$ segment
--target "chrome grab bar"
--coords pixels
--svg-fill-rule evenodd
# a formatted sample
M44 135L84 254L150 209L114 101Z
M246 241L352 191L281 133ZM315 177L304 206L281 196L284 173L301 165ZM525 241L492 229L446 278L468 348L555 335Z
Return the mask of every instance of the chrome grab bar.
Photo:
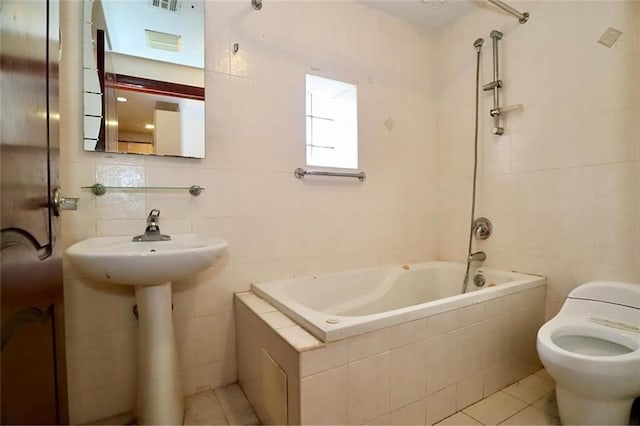
M314 170L306 170L301 168L297 168L294 172L295 177L298 179L302 179L306 175L326 176L341 177L358 178L362 182L365 180L366 176L365 172L338 172L334 171Z

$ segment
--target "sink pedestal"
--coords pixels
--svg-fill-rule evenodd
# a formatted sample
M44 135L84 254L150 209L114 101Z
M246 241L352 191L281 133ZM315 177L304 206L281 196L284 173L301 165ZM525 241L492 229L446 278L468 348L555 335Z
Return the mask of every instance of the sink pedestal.
M137 242L127 236L93 237L74 244L65 251L69 258L88 278L99 281L134 286L139 314L138 326L139 330L139 375L137 412L138 424L182 424L184 413L184 401L172 320L172 301L171 282L187 278L213 265L222 255L228 245L227 241L210 235L190 234L174 234L171 240Z
M149 424L157 425L166 424L179 425L183 424L184 408L184 400L172 319L172 297L171 282L159 285L135 286L135 292L138 309L139 347L139 370L137 416L138 424L144 425Z

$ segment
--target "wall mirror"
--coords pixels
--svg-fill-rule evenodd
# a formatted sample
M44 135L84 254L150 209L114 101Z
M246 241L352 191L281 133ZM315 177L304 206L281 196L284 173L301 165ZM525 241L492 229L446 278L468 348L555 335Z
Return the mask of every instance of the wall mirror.
M85 0L83 61L84 75L84 150L90 151L162 155L201 158L205 157L204 120L204 0Z

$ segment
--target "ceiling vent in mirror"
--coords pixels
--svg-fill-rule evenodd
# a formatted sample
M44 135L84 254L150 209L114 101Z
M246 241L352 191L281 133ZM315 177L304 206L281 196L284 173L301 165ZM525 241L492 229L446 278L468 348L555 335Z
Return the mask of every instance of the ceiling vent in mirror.
M179 12L182 6L182 0L150 0L151 6L161 9L173 12Z
M182 36L145 29L146 39L148 47L158 49L177 52L181 50L181 42Z
M158 110L180 112L180 105L177 103L161 101L156 101L155 105L155 109Z

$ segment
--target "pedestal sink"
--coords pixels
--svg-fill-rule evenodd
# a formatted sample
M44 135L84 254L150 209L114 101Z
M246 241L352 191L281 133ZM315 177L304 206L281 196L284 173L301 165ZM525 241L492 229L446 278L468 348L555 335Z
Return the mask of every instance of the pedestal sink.
M182 424L184 412L183 392L179 373L171 310L172 302L171 282L186 278L210 266L221 256L228 244L221 238L196 234L174 234L171 241L154 241L132 242L130 237L95 237L84 240L70 247L66 252L73 264L92 279L117 284L134 286L139 316L139 371L137 416L138 424Z

